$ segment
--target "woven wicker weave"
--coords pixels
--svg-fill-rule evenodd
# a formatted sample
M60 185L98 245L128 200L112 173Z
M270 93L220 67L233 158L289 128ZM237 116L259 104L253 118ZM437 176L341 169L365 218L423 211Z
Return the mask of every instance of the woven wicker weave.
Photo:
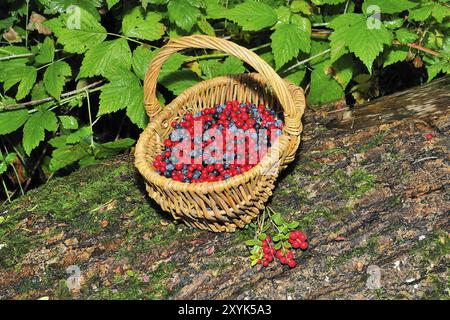
M135 165L145 179L148 193L165 211L169 211L175 219L181 219L187 224L194 227L219 232L233 232L238 227L242 228L260 213L271 194L278 174L288 163L292 162L299 144L302 128L301 119L305 106L303 90L289 82L281 79L269 65L252 51L226 40L202 35L195 35L172 40L162 48L149 65L144 84L145 106L150 122L139 138L135 153ZM264 104L283 114L284 125L282 134L260 163L247 172L219 182L189 183L178 182L160 175L155 170L152 165L153 159L163 151L163 141L171 134L171 121L180 121L184 114L188 112L196 113L206 108L212 107L217 103L224 103L228 100L249 101L256 104ZM187 48L196 48L215 49L234 56L252 66L258 72L234 76L226 76L204 81L186 90L162 109L156 97L156 88L158 75L163 64L171 54Z

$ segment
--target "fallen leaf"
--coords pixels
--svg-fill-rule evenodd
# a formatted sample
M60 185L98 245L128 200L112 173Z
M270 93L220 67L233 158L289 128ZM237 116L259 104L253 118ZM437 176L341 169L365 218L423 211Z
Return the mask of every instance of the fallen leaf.
M3 34L3 38L7 41L11 43L17 43L22 41L22 39L18 33L11 27Z
M39 33L45 35L49 35L53 32L50 29L43 24L47 19L43 16L37 13L33 12L30 17L30 21L27 27L28 30L32 31L36 30Z

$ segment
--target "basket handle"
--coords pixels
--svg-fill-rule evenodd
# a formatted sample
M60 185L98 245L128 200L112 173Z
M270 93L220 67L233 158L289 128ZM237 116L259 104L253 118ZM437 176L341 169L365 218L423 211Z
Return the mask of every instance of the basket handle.
M159 52L150 63L144 81L144 94L145 108L148 115L152 118L162 110L156 95L156 89L158 76L161 68L165 61L173 54L184 49L190 48L209 49L213 49L218 50L236 57L253 67L256 71L264 76L274 91L284 111L285 115L293 115L301 110L296 110L293 99L289 91L286 83L266 62L253 52L241 46L229 41L219 38L203 35L193 35L170 40L167 44L163 46ZM291 124L285 123L286 130L291 126L294 132L298 124Z

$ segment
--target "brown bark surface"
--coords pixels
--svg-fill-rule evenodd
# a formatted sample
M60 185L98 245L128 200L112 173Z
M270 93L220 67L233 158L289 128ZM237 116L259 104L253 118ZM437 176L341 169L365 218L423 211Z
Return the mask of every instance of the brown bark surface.
M263 269L250 266L244 241L253 236L248 230L241 230L233 234L217 234L193 230L175 223L146 196L142 181L133 166L131 158L125 156L79 170L69 176L55 179L0 209L0 298L50 298L91 299L106 298L235 299L258 298L281 299L401 299L449 298L449 228L450 194L449 146L450 120L449 77L434 84L395 97L372 103L354 112L353 130L347 117L335 117L336 112L321 114L310 111L306 114L303 140L296 162L284 172L268 205L293 220L298 220L310 237L310 249L296 259L300 265L292 270L279 264ZM68 290L66 267L79 266L81 274L81 289ZM402 117L371 117L375 113L398 112ZM420 105L437 110L423 115ZM424 137L429 132L434 136L430 141ZM376 282L378 269L380 277L379 287Z

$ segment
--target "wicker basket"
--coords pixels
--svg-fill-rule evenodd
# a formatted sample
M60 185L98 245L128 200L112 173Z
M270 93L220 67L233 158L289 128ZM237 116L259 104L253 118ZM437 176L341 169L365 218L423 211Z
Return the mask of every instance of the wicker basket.
M271 194L279 172L289 163L293 161L297 149L299 145L302 128L301 119L305 106L304 94L302 89L280 78L272 68L252 51L226 40L202 35L195 35L172 40L164 46L150 64L145 79L144 87L146 111L150 118L150 122L140 137L135 150L135 165L145 179L148 193L165 211L169 211L175 219L181 219L187 224L194 227L219 232L233 232L238 227L242 228L260 213ZM249 171L220 182L188 183L178 182L159 175L152 166L153 159L163 151L163 141L171 134L171 121L180 121L186 112L198 112L206 108L213 107L215 103L224 103L229 100L249 101L256 104L265 104L283 114L284 125L282 134L263 159ZM163 64L171 54L187 48L215 49L234 56L252 66L258 73L219 77L202 82L186 90L162 109L156 97L156 88L158 75Z

